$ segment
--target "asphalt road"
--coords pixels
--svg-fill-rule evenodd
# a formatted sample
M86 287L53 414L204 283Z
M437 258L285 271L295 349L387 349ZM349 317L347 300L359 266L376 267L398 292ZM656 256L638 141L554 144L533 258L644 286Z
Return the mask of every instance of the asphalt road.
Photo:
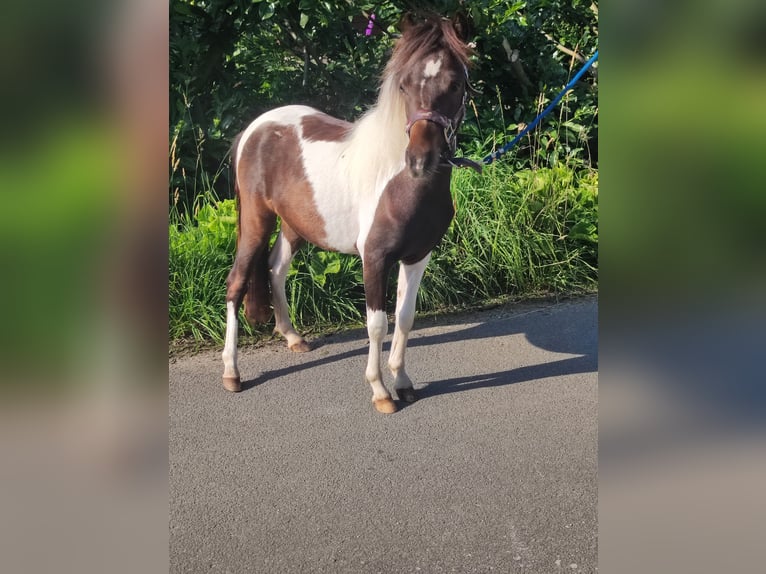
M366 331L357 330L313 341L317 348L306 354L290 353L283 344L241 350L240 365L245 391L233 395L222 389L220 353L212 351L170 361L170 563L172 572L233 572L474 573L483 572L542 573L597 571L597 299L591 297L556 304L512 306L437 320L417 318L407 354L408 370L421 399L389 416L375 412L364 376L367 348Z

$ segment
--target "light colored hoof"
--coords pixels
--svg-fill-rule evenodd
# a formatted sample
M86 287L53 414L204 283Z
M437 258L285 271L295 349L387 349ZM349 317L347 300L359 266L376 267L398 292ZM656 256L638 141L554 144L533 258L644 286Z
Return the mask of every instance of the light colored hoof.
M397 411L396 403L390 398L383 399L378 399L373 401L374 406L377 411L384 414L391 414Z
M240 377L229 377L223 376L223 385L226 390L232 392L240 392L242 389L241 381Z
M288 346L291 351L299 353L307 352L311 350L310 346L303 338L301 340Z
M405 388L401 388L395 389L400 400L407 403L412 403L416 402L418 398L414 388L410 387Z

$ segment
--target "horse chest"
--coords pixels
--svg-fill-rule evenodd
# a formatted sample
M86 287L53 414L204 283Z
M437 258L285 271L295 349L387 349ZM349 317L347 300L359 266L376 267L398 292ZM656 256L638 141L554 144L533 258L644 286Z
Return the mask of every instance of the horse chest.
M402 173L394 179L381 196L370 231L366 246L380 250L394 258L409 263L419 261L437 245L447 230L454 214L454 209L449 190L449 176L437 177L435 181L426 182L414 180Z
M454 214L454 209L451 201L441 201L435 204L424 203L402 227L401 247L398 257L406 263L412 263L420 260L438 244L448 229Z

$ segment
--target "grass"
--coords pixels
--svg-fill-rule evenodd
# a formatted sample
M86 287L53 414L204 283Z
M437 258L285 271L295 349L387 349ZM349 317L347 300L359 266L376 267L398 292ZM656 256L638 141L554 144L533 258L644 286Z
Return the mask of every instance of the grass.
M579 174L565 167L547 168L514 172L504 164L491 164L482 176L466 170L456 173L453 186L457 215L440 248L436 252L425 278L420 298L421 308L437 310L447 304L478 304L489 298L510 294L519 297L585 292L595 289L597 282L597 173L590 171Z
M457 308L479 307L504 298L526 299L552 295L565 296L590 292L597 290L598 216L598 174L594 170L561 166L515 171L510 164L501 161L486 167L483 176L468 170L454 170L452 189L457 215L441 243L435 250L424 277L418 297L418 312L436 313ZM225 281L235 253L236 214L233 200L219 201L207 193L198 199L192 211L182 214L172 208L170 221L169 304L169 335L172 342L221 343L225 329ZM360 262L357 257L324 252L309 246L297 254L288 277L287 292L293 323L303 332L325 331L362 324L365 306ZM253 330L240 315L243 336L254 342L271 336L271 325ZM394 306L396 270L392 271L389 287L389 303Z

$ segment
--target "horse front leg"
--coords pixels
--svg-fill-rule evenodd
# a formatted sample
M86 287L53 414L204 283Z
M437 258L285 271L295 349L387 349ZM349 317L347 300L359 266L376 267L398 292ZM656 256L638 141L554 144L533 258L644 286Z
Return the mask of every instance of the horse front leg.
M367 327L369 339L369 350L368 361L365 374L373 393L372 402L377 411L386 414L391 414L397 410L396 406L389 393L383 384L381 367L382 345L387 332L388 322L385 310L386 289L387 279L392 265L384 257L376 258L365 258L363 260L363 273L365 290L367 322Z
M411 381L405 370L405 354L409 333L413 327L417 294L425 269L430 259L430 253L416 263L408 265L401 262L397 285L396 321L389 359L389 366L395 379L394 387L400 400L410 403L417 401L417 397Z
M239 305L236 300L229 299L226 303L226 330L224 348L222 355L223 363L224 361L223 385L226 390L233 392L238 392L242 389L241 384L240 373L237 364L238 317L237 316Z

